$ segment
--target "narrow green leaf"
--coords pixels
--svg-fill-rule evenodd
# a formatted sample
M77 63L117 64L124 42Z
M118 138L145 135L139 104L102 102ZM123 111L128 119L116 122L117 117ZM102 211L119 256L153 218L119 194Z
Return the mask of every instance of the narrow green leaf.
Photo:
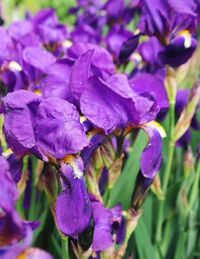
M116 203L121 203L124 209L128 209L130 205L131 196L133 191L135 180L140 167L140 159L141 153L145 146L147 142L146 134L141 131L140 131L130 151L129 156L127 160L124 168L122 171L122 173L111 191L110 198L108 203L108 207L113 207Z
M152 244L149 232L148 231L143 218L140 218L139 222L134 234L137 247L138 255L139 255L139 259L151 259L155 258L155 255L156 249Z

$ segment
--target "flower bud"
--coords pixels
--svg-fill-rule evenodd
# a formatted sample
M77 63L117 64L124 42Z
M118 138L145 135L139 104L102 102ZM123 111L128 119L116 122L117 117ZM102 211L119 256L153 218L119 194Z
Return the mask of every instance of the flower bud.
M189 100L187 105L183 110L179 119L176 125L174 130L174 134L173 141L176 142L179 138L183 136L183 135L191 125L191 121L195 113L197 105L198 105L200 98L200 81L193 86L193 87L190 94Z

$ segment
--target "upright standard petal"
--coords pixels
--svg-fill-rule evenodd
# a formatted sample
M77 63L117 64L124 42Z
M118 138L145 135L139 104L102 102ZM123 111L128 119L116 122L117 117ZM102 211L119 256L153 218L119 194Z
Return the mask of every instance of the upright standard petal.
M88 43L75 43L77 44L73 44L68 50L68 54L69 58L74 59L76 59L81 55L89 50L93 49L94 51L93 53L91 62L93 71L97 73L98 72L101 77L106 78L113 74L115 70L115 68L111 54L105 49L102 47L94 44Z
M169 105L169 101L168 100L166 91L164 85L164 83L154 75L146 73L140 73L142 74L137 74L134 78L129 81L129 82L131 86L137 93L142 94L148 93L150 95L155 99L157 103L161 110L165 110L168 109Z
M79 108L80 98L83 91L86 86L86 82L89 76L89 72L92 59L92 57L94 50L90 49L92 50L89 50L80 56L75 62L72 68L69 85L70 86L70 90L73 100Z
M129 124L133 125L137 125L145 123L154 119L159 109L154 100L141 96L131 89L125 76L119 75L115 75L106 82L95 76L90 78L87 83L87 87L84 91L81 97L81 109L84 115L96 126L104 130L108 134L112 132L116 129L125 129Z

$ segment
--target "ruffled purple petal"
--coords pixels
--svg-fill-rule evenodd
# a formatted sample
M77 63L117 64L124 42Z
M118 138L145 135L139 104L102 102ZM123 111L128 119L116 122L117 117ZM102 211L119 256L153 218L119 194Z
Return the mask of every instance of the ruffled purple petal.
M53 155L56 158L61 158L68 154L76 153L83 149L88 143L87 139L80 121L79 115L74 106L68 102L59 98L53 98L44 99L40 104L38 108L37 113L35 120L35 133L37 144L44 153Z
M87 83L87 87L83 93L81 97L81 109L84 115L96 126L100 128L105 130L106 133L112 133L116 128L122 129L126 128L130 124L136 125L144 123L153 120L159 110L157 106L154 101L147 98L139 95L131 89L128 85L128 81L123 76L119 76L115 75L106 82L95 76L90 78Z

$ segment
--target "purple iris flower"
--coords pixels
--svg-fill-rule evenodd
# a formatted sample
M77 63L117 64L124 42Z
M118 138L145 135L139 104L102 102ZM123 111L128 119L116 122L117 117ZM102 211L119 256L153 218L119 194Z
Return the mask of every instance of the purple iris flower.
M78 1L78 6L69 10L70 14L76 14L76 25L74 29L71 34L71 38L73 42L98 43L102 40L102 34L103 28L106 22L106 17L102 10L103 5L100 1L96 0L98 1L86 1L82 2Z
M40 41L41 42L45 45L51 44L55 43L58 44L65 39L66 39L67 33L66 28L65 26L60 24L56 15L55 11L52 9L44 9L40 11L33 17L28 17L28 19L22 22L17 22L12 24L9 28L9 33L11 37L25 46L34 46L39 45Z
M35 154L40 158L47 159L47 157L61 158L69 154L76 153L85 147L88 143L87 139L82 126L80 123L80 118L78 113L73 105L62 99L54 97L45 99L39 97L31 92L23 90L19 90L9 94L3 99L4 111L4 116L5 120L4 125L4 132L9 146L17 155L22 156L31 152Z
M73 165L65 164L62 165L61 170L62 191L59 195L56 202L56 219L57 225L61 232L66 235L72 236L76 238L78 234L81 234L85 230L86 230L92 220L92 209L90 200L88 195L86 189L83 178L83 164L80 158L74 161Z
M195 31L197 27L198 21L198 11L197 4L192 0L188 0L183 2L174 0L163 1L157 0L140 0L137 5L141 13L140 18L138 25L138 28L141 35L156 36L160 42L164 49L161 52L159 56L159 63L168 64L173 67L179 66L183 64L190 58L197 46L197 41L194 36ZM131 54L127 52L127 57ZM147 57L148 59L148 51L146 51ZM145 45L142 43L143 47ZM142 49L145 51L145 48Z
M141 166L143 175L147 177L153 178L159 169L161 162L161 154L162 144L160 133L148 123L155 119L159 111L159 107L151 97L145 93L141 95L131 88L125 75L117 74L105 81L95 76L91 77L87 82L87 86L82 95L81 94L80 105L81 109L84 115L97 127L104 130L107 135L119 129L124 130L129 127L141 128L149 135L149 143L143 153L141 160Z
M117 205L113 208L111 209L105 208L103 204L93 196L91 196L92 205L93 209L94 219L95 224L93 241L92 245L92 249L96 252L102 251L112 246L117 240L114 239L113 233L119 230L119 224L121 224L123 219L122 214L122 210L121 205ZM120 236L118 234L118 239L123 239L124 235L121 231Z
M182 24L189 26L188 21L191 23L197 19L197 6L194 0L188 0L183 2L175 0L169 0L165 1L157 0L141 0L140 2L141 12L141 16L139 24L139 27L141 31L150 35L165 35L170 32L176 27L176 31L187 29L188 28L183 28ZM173 28L171 27L174 26L174 21L178 20L180 25Z

